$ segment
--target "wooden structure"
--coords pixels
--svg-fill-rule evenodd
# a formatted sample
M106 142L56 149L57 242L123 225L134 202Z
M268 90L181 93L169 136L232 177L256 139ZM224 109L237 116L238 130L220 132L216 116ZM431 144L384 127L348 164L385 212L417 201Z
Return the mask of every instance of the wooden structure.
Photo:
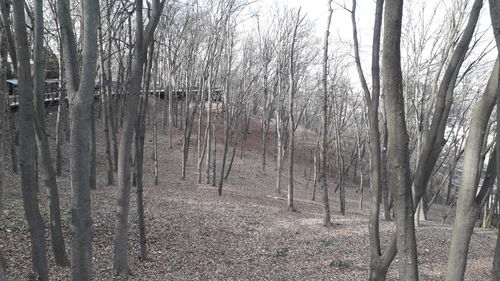
M44 100L46 104L50 104L56 102L58 102L59 98L59 79L47 79L45 82L45 91L44 89L45 95ZM8 102L11 109L16 110L19 105L19 97L17 92L19 83L17 79L7 79L8 93Z

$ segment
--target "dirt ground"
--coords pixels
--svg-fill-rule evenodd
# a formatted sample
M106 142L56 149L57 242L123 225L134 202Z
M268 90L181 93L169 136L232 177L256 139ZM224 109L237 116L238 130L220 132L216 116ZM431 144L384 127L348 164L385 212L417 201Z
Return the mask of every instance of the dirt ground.
M131 193L130 233L129 237L131 280L367 280L369 256L368 226L369 190L365 196L366 200L362 211L358 206L359 194L355 190L358 183L349 178L347 182L347 215L343 218L338 211L338 194L333 194L333 178L330 182L334 225L329 229L321 226L322 204L310 200L312 189L304 176L304 170L311 156L309 144L314 137L309 131L299 131L297 135L297 154L295 205L299 212L286 211L284 200L276 199L275 185L276 163L273 158L274 142L270 141L268 165L264 174L261 168L261 153L258 120L253 120L250 136L242 160L239 149L229 178L224 185L222 197L217 196L215 188L208 184L198 185L195 159L196 139L194 134L185 180L181 180L181 132L175 129L174 148L168 149L168 138L162 130L159 135L159 156L160 178L158 186L153 185L154 174L152 157L153 141L149 130L145 141L145 201L149 259L143 262L138 259L139 252L135 192ZM119 280L112 276L112 268L116 186L106 186L105 154L101 121L98 119L98 189L92 192L93 238L92 250L94 280ZM0 220L0 249L6 261L8 274L11 280L29 280L32 273L28 232L23 213L19 178L11 173L10 162L6 164L8 178L4 210ZM451 224L439 224L444 206L436 206L432 211L434 220L424 222L417 230L420 280L444 280L451 230ZM490 280L490 271L496 238L496 231L476 229L471 242L466 280ZM68 249L70 240L69 217L70 190L69 179L69 159L65 159L64 176L58 180L63 214L63 225ZM51 280L70 280L69 268L56 267L49 247L50 271ZM386 243L394 227L391 222L381 221L382 242ZM47 196L39 195L43 217L48 218ZM397 256L388 274L388 280L397 280ZM285 168L282 189L286 191L287 173ZM223 153L220 145L217 149L218 158ZM56 114L49 114L52 124Z

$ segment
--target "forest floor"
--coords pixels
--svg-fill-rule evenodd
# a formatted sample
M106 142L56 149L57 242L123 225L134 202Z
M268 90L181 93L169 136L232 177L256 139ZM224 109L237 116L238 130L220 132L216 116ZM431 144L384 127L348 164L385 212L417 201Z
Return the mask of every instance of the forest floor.
M334 227L322 227L322 204L311 200L312 182L308 183L303 171L310 168L312 133L300 129L297 133L297 160L295 190L295 205L297 212L287 212L284 200L277 198L275 187L276 163L273 156L274 142L270 141L266 173L262 172L259 124L254 120L242 160L238 149L230 176L224 184L222 197L217 196L215 187L206 184L198 185L196 167L196 134L193 138L185 180L181 180L181 131L175 130L174 148L169 149L167 136L162 130L159 135L159 184L154 187L153 142L150 127L145 140L144 190L149 259L145 261L138 260L139 251L135 192L131 191L130 230L129 236L131 280L368 280L369 249L368 232L369 188L367 184L363 209L359 210L359 195L356 191L358 183L351 178L347 178L347 216L341 216L338 210L338 194L333 193L334 180L329 184ZM93 238L92 250L94 280L119 280L112 275L113 244L117 186L106 186L106 165L102 127L98 119L98 187L92 194ZM6 165L8 178L4 210L0 220L0 251L4 256L10 280L29 280L32 273L28 230L23 211L19 177L11 173L10 161ZM448 221L444 224L440 223L445 207L437 205L431 209L430 219L417 228L420 280L444 280L452 227ZM497 231L476 229L471 241L466 276L466 281L490 280L490 272ZM69 213L70 195L69 172L69 159L65 158L64 175L58 181L67 249L70 241ZM52 253L49 247L50 271L51 280L70 280L70 269L55 266ZM386 244L394 223L381 220L382 243ZM48 219L47 197L43 193L39 196L44 219ZM397 280L397 256L389 271L388 280ZM283 168L282 190L286 191L289 173ZM50 128L49 135L53 136L55 113L49 115ZM221 156L222 146L217 146L217 157ZM49 229L45 228L49 245Z

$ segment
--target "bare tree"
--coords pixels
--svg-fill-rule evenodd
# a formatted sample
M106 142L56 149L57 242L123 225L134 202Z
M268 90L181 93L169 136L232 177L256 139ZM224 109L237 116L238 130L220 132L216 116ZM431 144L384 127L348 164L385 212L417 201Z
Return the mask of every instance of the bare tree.
M436 82L439 86L434 104L434 112L430 127L428 132L425 136L423 141L422 150L418 157L419 163L414 174L412 185L413 205L416 206L423 194L424 187L426 186L443 146L443 137L445 130L453 93L459 70L464 60L465 56L467 50L475 29L481 7L482 1L476 0L472 6L469 18L464 31L448 63L441 79L441 84L437 79ZM396 234L393 234L385 252L381 254L380 247L376 248L372 248L372 254L378 258L371 258L371 276L372 280L384 280L389 266L396 255ZM371 214L371 220L372 224L370 228L371 232L370 236L373 241L380 241L378 227L378 219L374 221L375 216L378 217L379 210L372 209ZM372 208L380 206L374 201ZM377 11L379 8L379 4L382 5L382 1L377 2ZM371 176L371 183L375 180ZM388 116L383 123L389 120ZM381 245L379 243L372 243L373 244ZM370 134L374 131L370 129ZM374 191L374 195L379 194ZM372 152L370 156L373 157Z
M396 254L387 250L382 256L381 251L379 228L380 205L382 193L381 166L381 150L379 124L380 73L380 55L380 42L382 22L382 16L384 0L377 0L376 4L375 15L372 50L372 88L371 95L362 69L361 64L356 23L356 0L354 0L351 12L353 28L353 39L356 65L364 93L365 102L368 108L369 135L370 163L370 183L372 191L372 197L370 209L370 223L369 227L370 245L370 280L384 280L391 260L390 254Z
M33 81L34 85L33 92L34 97L35 120L36 139L38 155L38 158L45 170L46 178L47 193L49 200L50 226L51 238L56 264L64 266L69 266L69 261L66 254L64 238L62 233L58 191L56 177L56 172L53 165L49 147L49 143L46 130L45 109L45 65L46 67L44 46L43 1L36 1L34 9L34 66Z
M474 226L481 207L481 203L488 191L483 182L482 188L478 190L479 181L483 165L481 160L485 137L487 132L486 128L496 100L498 92L499 74L499 63L498 59L483 95L475 105L472 113L469 128L469 132L465 145L461 184L458 197L456 215L453 231L448 261L446 281L457 280L463 280L466 267L469 245ZM491 177L491 175L486 175L486 177Z
M21 178L21 184L25 215L28 222L31 242L32 258L33 265L39 280L48 280L48 268L47 253L45 243L45 237L44 224L40 212L36 195L37 183L34 159L36 154L35 141L35 133L33 121L35 116L33 102L33 82L31 74L29 44L27 35L24 2L20 1L12 2L14 15L13 19L15 34L15 42L16 52L19 57L17 68L17 72L19 83L18 94L19 92L19 123ZM2 6L5 5L5 0L2 0Z
M383 84L385 91L385 97L388 131L388 159L389 179L389 185L393 187L395 217L397 237L397 247L400 260L399 267L399 278L406 280L418 280L417 251L413 216L414 212L411 194L411 187L408 144L408 138L405 118L402 83L400 44L403 0L386 0L384 15L383 64Z
M489 0L490 12L491 21L497 48L500 54L500 2L491 0ZM497 237L493 262L492 271L492 281L500 281L500 232L498 232ZM497 149L496 156L497 158L492 160L496 161L497 189L497 193L496 197L498 198L498 186L500 186L500 154L498 151L498 144L500 144L500 133L497 127L496 137ZM500 85L497 85L497 92L496 103L497 113L496 118L497 124L500 124L500 100L498 90L500 87ZM500 78L498 77L497 83L500 83Z
M111 136L110 131L111 121L110 112L111 114L110 99L112 95L112 81L110 76L111 72L111 48L112 50L111 40L112 34L108 34L109 37L107 45L107 51L105 54L104 45L104 41L102 29L103 23L102 17L100 17L100 24L98 28L99 36L99 49L100 59L101 77L100 81L101 87L102 109L104 117L103 120L104 130L105 146L107 165L107 184L111 186L114 182L113 165L113 160L111 148ZM112 7L107 0L106 3L106 22L109 29L111 29L111 11Z
M327 17L325 34L324 38L323 55L323 66L322 89L323 93L322 118L322 131L320 167L321 167L320 175L321 187L323 194L323 207L324 211L323 224L325 226L331 226L330 211L328 190L327 177L327 150L328 118L328 85L327 81L328 75L328 54L329 32L333 10L331 6L331 0L327 0L328 13Z
M115 224L114 263L113 271L115 275L119 275L124 277L128 275L130 271L128 264L128 219L130 195L131 184L130 179L130 157L129 153L132 147L132 141L134 130L138 116L139 95L142 82L145 58L149 46L153 40L153 36L162 11L165 4L165 0L157 0L153 1L151 18L144 29L143 16L143 0L135 0L136 26L136 39L130 77L129 78L129 93L126 100L125 110L127 114L124 122L120 140L118 166L118 182L119 186L117 208L117 214Z
M69 103L70 103L70 141L71 145L70 162L72 196L71 201L71 222L73 234L71 252L71 258L72 280L91 280L92 261L91 248L91 228L92 224L90 194L90 169L89 162L90 158L89 137L91 109L95 83L97 55L97 29L99 9L97 0L87 0L82 3L83 27L83 45L81 61L81 67L78 61L79 57L75 35L73 29L73 21L71 17L69 0L58 0L58 15L62 37L62 41Z
M296 211L293 203L294 195L294 178L293 174L294 170L294 137L295 131L294 108L295 97L296 87L296 79L294 70L296 61L295 60L295 46L297 39L297 31L300 25L304 18L301 14L301 11L299 7L297 14L293 23L293 33L292 33L290 50L289 59L289 77L288 100L288 115L289 119L288 130L288 146L289 168L288 195L287 193L287 208L291 211Z

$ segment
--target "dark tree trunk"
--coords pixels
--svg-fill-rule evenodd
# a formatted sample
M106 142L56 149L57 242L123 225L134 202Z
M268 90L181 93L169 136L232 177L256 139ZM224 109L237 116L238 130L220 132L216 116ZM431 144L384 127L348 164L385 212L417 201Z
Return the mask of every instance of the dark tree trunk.
M384 18L383 63L383 84L385 91L385 100L387 115L388 141L388 154L389 186L393 187L395 217L397 237L397 245L399 260L399 279L404 280L418 280L418 272L416 243L414 222L413 218L414 212L411 188L408 143L408 137L405 119L400 49L403 0L386 0Z
M17 73L19 84L18 92L19 96L19 129L20 151L21 177L21 185L24 209L26 218L28 223L31 243L31 256L33 264L38 280L48 280L48 268L47 253L45 243L45 233L43 220L41 216L38 204L36 188L35 153L36 155L35 140L35 130L33 122L35 118L33 100L33 83L31 75L29 43L26 28L26 24L24 6L24 2L20 1L13 2L15 39L16 51L20 58L18 62ZM6 1L2 1L4 5Z
M91 280L92 271L91 236L92 219L91 214L90 189L90 168L89 163L90 159L89 136L92 100L94 91L96 71L97 53L97 29L99 8L97 0L85 0L83 7L83 52L80 66L70 10L70 4L68 0L58 0L58 17L62 36L62 40L68 96L70 103L70 141L71 145L70 158L71 186L72 190L71 207L72 242L71 255L72 280Z

